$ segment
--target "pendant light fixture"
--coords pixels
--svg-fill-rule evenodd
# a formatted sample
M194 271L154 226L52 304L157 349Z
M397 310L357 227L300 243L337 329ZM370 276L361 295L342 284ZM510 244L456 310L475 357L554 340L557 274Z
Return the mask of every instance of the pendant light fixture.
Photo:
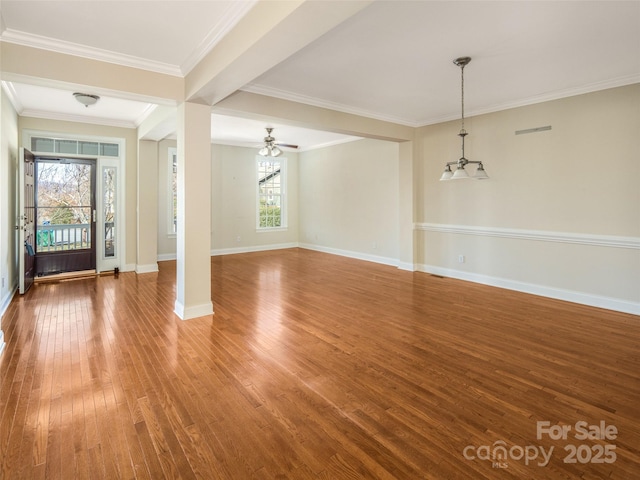
M468 160L465 156L465 138L468 134L464 127L464 67L471 61L471 57L459 57L452 62L461 68L461 129L458 135L461 137L462 149L462 155L459 160L452 162L447 162L443 173L439 181L462 179L464 178L483 179L489 178L483 166L482 162ZM469 164L476 164L478 165L473 176L470 177L464 166ZM454 164L456 168L454 173L451 168Z

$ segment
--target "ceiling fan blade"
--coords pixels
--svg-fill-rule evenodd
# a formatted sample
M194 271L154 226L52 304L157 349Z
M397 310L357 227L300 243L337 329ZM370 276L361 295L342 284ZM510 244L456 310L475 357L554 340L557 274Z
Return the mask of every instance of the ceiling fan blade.
M297 145L288 144L277 142L275 144L280 147L292 148L293 149L297 149L300 147Z

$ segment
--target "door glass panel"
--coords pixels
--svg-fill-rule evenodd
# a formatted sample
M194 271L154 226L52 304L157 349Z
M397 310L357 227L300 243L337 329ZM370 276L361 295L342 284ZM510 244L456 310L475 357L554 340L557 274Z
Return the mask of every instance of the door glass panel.
M91 249L92 227L91 184L91 166L86 164L69 163L71 164L39 162L37 172L37 222L36 243L38 252L47 252L86 249Z
M103 203L104 215L104 258L116 257L115 245L116 247L116 200L117 184L116 167L104 167L103 170L102 180L103 184L102 189L104 193Z

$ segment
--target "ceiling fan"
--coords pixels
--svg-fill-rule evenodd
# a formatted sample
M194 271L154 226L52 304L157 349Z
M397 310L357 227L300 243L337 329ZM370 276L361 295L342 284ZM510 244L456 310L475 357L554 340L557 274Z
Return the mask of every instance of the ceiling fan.
M287 144L278 142L276 142L275 138L271 136L271 132L272 132L274 128L266 127L267 135L264 139L265 144L258 153L263 156L268 157L276 157L282 154L282 150L278 146L289 148L298 149L298 145Z

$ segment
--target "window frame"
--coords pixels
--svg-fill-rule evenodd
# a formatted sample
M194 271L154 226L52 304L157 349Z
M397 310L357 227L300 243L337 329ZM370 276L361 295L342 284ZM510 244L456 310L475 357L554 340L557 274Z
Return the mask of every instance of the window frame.
M166 226L168 238L175 238L177 235L177 207L174 211L174 201L177 205L177 182L174 183L174 175L177 175L177 147L169 146L167 152L167 202L167 224ZM174 157L175 159L175 166L176 170L174 172ZM174 191L174 185L176 186Z
M255 164L256 178L255 188L256 196L256 232L265 232L286 231L288 227L287 184L287 161L286 157L266 157L257 155ZM260 223L260 204L261 197L265 195L260 191L260 164L264 162L277 162L280 167L280 193L276 195L280 197L280 226L261 226Z

